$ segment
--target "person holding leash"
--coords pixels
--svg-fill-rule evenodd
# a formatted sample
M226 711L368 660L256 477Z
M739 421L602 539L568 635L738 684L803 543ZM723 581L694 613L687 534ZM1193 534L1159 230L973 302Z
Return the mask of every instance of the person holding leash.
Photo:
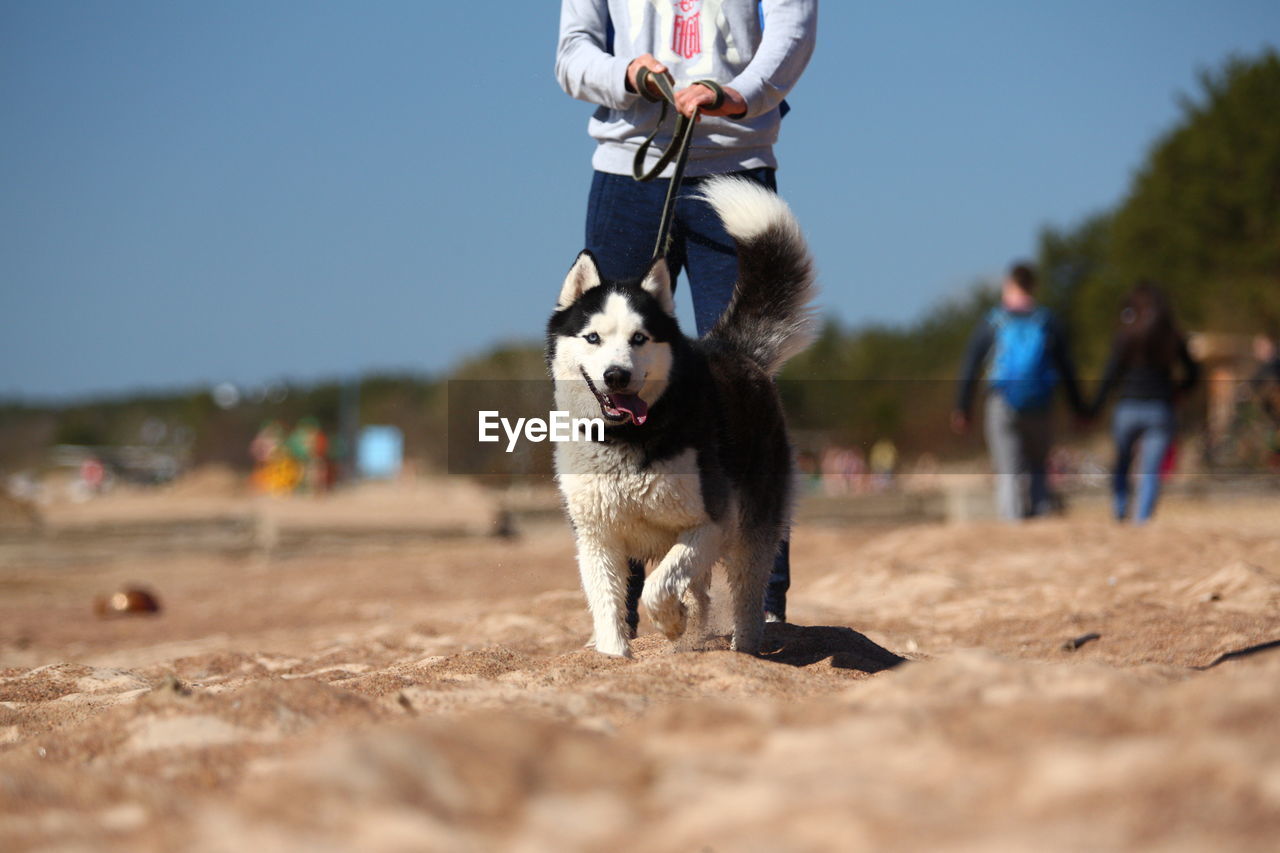
M675 81L674 106L681 115L697 120L664 254L674 282L682 269L689 282L698 336L709 331L728 305L737 276L736 251L717 214L691 192L710 175L735 174L776 190L774 145L787 104L784 100L803 72L815 47L818 0L676 0L638 4L624 0L562 0L555 68L556 79L567 95L597 105L587 127L597 146L591 162L594 170L587 208L585 244L605 278L641 277L652 260L673 167L669 165L656 180L641 183L632 177L637 151L657 131L643 166L650 170L673 141L670 131L658 125L664 110L651 74L669 73ZM783 541L766 594L767 618L785 622L785 598L789 583L789 542ZM643 584L643 567L633 563L627 603L633 631L638 621L636 607Z

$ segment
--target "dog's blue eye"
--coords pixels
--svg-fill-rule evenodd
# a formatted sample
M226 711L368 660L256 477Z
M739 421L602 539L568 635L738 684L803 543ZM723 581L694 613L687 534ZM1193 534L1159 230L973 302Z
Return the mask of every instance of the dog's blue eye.
M589 343L594 345L600 343L601 339L598 333L593 332L584 336L585 340Z
M644 344L648 339L643 333L637 332L631 337L630 342L632 346L639 346Z

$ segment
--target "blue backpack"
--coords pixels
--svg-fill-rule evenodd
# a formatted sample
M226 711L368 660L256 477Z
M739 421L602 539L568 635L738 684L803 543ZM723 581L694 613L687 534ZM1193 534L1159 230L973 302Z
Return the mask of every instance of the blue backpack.
M1048 330L1049 312L1040 307L1027 314L1014 313L997 307L987 316L994 329L994 352L988 377L990 386L1001 395L1012 408L1020 411L1042 408L1049 403L1059 378L1049 351Z

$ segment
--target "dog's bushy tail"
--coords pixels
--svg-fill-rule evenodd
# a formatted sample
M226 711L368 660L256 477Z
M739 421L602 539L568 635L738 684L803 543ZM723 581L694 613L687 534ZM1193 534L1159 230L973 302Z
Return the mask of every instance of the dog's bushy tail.
M708 335L730 344L755 360L769 375L776 375L786 361L804 349L816 336L816 320L811 303L816 291L812 259L796 219L787 204L774 193L759 184L742 178L725 176L708 179L698 194L712 206L737 244L739 277L730 304Z

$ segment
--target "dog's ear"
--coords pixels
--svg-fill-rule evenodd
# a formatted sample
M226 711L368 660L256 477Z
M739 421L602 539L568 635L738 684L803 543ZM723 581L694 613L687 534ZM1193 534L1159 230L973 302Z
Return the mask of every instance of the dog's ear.
M598 269L593 256L589 250L583 250L578 256L567 275L557 302L557 309L563 309L568 308L588 290L599 285L601 281Z
M664 312L671 316L675 316L675 309L670 274L665 258L660 257L655 260L641 283L641 288L655 298L659 303Z

